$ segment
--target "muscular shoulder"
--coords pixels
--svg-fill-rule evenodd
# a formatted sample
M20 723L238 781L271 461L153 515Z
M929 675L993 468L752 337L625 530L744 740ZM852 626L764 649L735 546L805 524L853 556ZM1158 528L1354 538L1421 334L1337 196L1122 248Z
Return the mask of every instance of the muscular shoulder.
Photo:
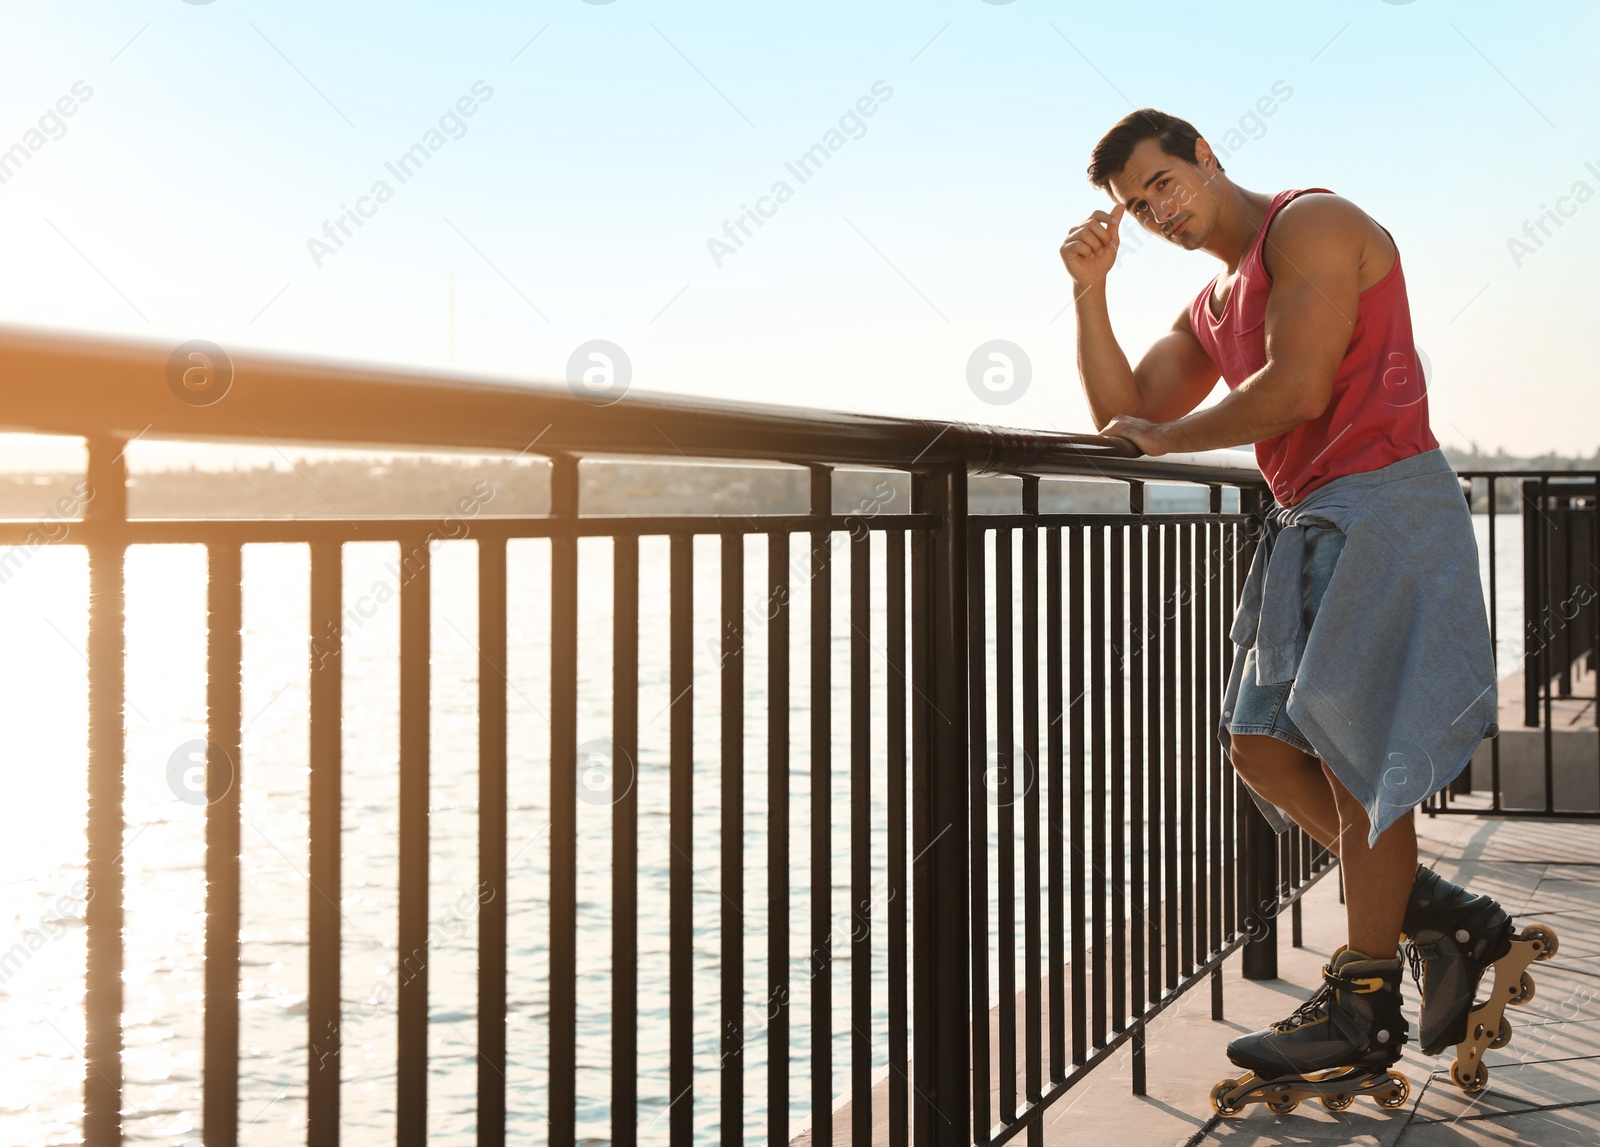
M1269 273L1276 275L1281 265L1285 268L1308 261L1323 263L1349 261L1358 266L1367 263L1375 245L1391 247L1386 235L1365 212L1347 198L1328 193L1314 193L1298 197L1281 209L1273 221L1262 254Z

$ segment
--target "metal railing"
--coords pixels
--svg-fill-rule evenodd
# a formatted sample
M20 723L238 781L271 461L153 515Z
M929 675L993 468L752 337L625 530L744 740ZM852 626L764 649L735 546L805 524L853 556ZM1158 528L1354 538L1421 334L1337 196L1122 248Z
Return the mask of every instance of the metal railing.
M1043 1113L1087 1073L1129 1043L1133 1091L1144 1094L1146 1025L1184 992L1210 978L1213 1018L1223 1019L1221 964L1246 944L1246 974L1256 979L1276 976L1275 916L1292 906L1295 944L1300 942L1299 897L1332 860L1298 829L1277 841L1228 764L1217 737L1222 695L1234 650L1227 634L1257 537L1263 495L1253 482L1238 482L1242 512L1224 513L1222 484L1210 484L1205 513L1146 515L1142 484L1134 482L1127 515L1039 514L1037 479L1023 478L1023 514L969 518L971 585L986 585L969 598L971 840L989 844L970 853L974 1140L1001 1144L1026 1129L1030 1143L1042 1143ZM993 684L997 739L991 755L984 748L985 692ZM1020 686L1013 665L1013 596L1020 579ZM1020 922L1013 908L1019 828L1026 904ZM985 594L993 594L993 657L985 656ZM996 951L990 951L984 926L992 909L998 916ZM992 962L999 971L992 1026L987 975ZM983 577L985 540L992 541L993 577ZM991 828L980 814L985 796L998 810ZM1039 587L1045 585L1041 657ZM1020 743L1012 736L1016 708L1023 728ZM1048 887L1042 912L1035 890ZM998 894L988 889L991 862Z
M1146 1025L1190 987L1208 982L1220 1018L1223 959L1244 946L1248 976L1274 975L1276 915L1297 900L1330 863L1298 830L1275 840L1222 756L1214 730L1232 648L1225 635L1257 533L1264 488L1247 455L1138 459L1118 440L641 396L602 408L566 389L237 355L205 406L185 400L164 349L4 330L2 430L83 436L89 442L84 519L46 537L88 551L89 713L83 1142L95 1147L121 1142L123 1113L125 552L134 545L202 544L207 556L206 909L202 1080L204 1143L228 1147L239 1138L241 792L252 784L240 741L242 547L263 542L309 546L309 780L305 1100L308 1144L339 1142L344 988L341 967L343 561L348 542L382 540L400 547L396 1124L399 1144L423 1144L429 1124L431 541L464 536L477 544L478 935L475 1133L480 1145L506 1142L508 950L508 546L544 539L550 576L547 1140L563 1147L578 1138L578 865L609 867L609 1135L621 1147L640 1141L639 958L644 901L664 896L670 1008L668 1102L650 1132L682 1145L711 1135L695 1087L715 1075L719 1142L744 1143L748 1112L760 1111L772 1147L791 1141L796 1093L808 1095L810 1140L936 1144L1042 1141L1044 1111L1129 1042L1133 1089L1144 1090ZM550 458L550 514L473 520L466 536L437 518L140 519L127 516L127 442L152 439L536 453ZM611 540L611 739L616 760L638 773L641 577L664 578L670 630L667 798L670 861L664 887L640 885L638 786L612 801L610 852L596 857L579 838L579 544L592 537ZM580 458L754 459L809 468L809 511L799 514L584 516L579 505ZM717 743L695 744L695 707L710 704L694 653L695 537L718 538ZM717 808L718 946L714 980L695 971L695 810ZM833 468L854 465L910 474L909 510L835 512ZM1126 513L1042 512L1041 475L1124 482ZM1018 475L1018 513L969 513L970 475ZM1147 482L1199 483L1204 510L1146 513ZM696 994L718 996L715 1072L697 1066ZM764 1079L750 1069L752 962L763 963ZM765 880L752 880L743 856L753 796L765 807ZM746 711L753 616L761 617L764 714ZM753 717L767 728L764 792L748 783L745 740ZM807 595L805 687L790 677L795 595ZM746 561L765 566L765 601L755 615L747 599ZM764 952L752 949L742 918L759 901L767 919ZM640 569L644 539L667 538L660 574ZM846 759L835 764L834 704L843 685ZM0 545L38 537L36 523L0 523ZM824 894L849 886L848 938ZM849 576L841 626L832 604L835 564ZM834 1050L848 1048L848 1086L836 1086ZM842 641L848 680L836 683L832 649ZM796 845L804 845L807 879L795 885ZM803 1042L809 1083L791 1081Z
M1510 816L1600 818L1600 731L1596 730L1594 673L1600 658L1600 615L1594 602L1600 594L1600 531L1597 527L1597 472L1543 470L1459 471L1468 502L1483 518L1485 575L1491 632L1500 668L1517 667L1500 675L1500 737L1485 742L1460 780L1426 806L1431 813L1493 813ZM1520 562L1510 588L1505 585L1503 520L1510 512L1519 517Z

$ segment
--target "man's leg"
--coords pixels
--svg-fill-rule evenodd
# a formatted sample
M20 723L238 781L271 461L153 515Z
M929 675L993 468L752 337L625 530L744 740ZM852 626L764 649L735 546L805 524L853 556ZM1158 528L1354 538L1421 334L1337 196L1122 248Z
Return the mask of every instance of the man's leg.
M1339 811L1319 759L1274 736L1236 734L1231 736L1231 761L1240 778L1262 798L1281 809L1314 838L1337 854L1341 823Z
M1264 799L1282 809L1306 831L1340 857L1345 888L1349 947L1375 958L1390 958L1397 950L1402 923L1418 867L1414 815L1407 815L1383 833L1374 847L1367 848L1369 820L1365 809L1318 759L1277 738L1264 735L1236 735L1231 738L1233 765L1243 780Z
M1232 736L1234 767L1255 792L1288 814L1309 833L1334 849L1343 841L1348 858L1341 862L1348 892L1350 942L1324 965L1322 986L1285 1021L1234 1039L1228 1046L1228 1059L1253 1073L1242 1081L1225 1080L1212 1093L1213 1108L1224 1114L1235 1114L1244 1103L1282 1101L1285 1085L1293 1099L1328 1093L1347 1106L1353 1095L1338 1091L1352 1079L1386 1106L1403 1104L1408 1090L1403 1078L1389 1075L1408 1028L1401 1012L1400 987L1404 964L1396 957L1400 920L1410 893L1409 872L1389 920L1389 903L1371 888L1385 863L1394 863L1392 840L1399 838L1399 825L1385 834L1376 850L1365 849L1366 813L1332 778L1318 758L1270 735ZM1358 893L1351 879L1357 871L1365 882ZM1329 1069L1336 1079L1312 1078Z
M1374 846L1368 848L1369 818L1363 805L1343 786L1324 763L1323 770L1340 818L1339 850L1344 882L1350 947L1375 959L1391 959L1398 950L1400 933L1417 870L1418 856L1413 813L1409 812L1382 833Z

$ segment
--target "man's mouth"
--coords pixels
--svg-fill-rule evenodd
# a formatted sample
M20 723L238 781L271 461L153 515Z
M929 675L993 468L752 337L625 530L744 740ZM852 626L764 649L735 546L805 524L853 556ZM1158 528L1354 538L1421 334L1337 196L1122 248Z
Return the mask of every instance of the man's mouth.
M1170 227L1167 232L1168 238L1174 238L1182 232L1186 228L1189 217L1185 216Z

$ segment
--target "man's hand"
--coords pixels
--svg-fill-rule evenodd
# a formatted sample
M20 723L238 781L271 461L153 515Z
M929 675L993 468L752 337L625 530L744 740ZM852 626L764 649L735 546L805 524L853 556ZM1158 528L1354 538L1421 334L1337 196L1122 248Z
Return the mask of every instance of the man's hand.
M1126 207L1118 203L1111 212L1096 211L1089 218L1072 229L1060 248L1061 258L1071 278L1080 289L1102 285L1115 260L1120 241L1119 228Z
M1168 449L1165 437L1166 424L1121 414L1113 419L1099 432L1104 436L1123 438L1133 443L1147 456L1159 456L1166 453Z

